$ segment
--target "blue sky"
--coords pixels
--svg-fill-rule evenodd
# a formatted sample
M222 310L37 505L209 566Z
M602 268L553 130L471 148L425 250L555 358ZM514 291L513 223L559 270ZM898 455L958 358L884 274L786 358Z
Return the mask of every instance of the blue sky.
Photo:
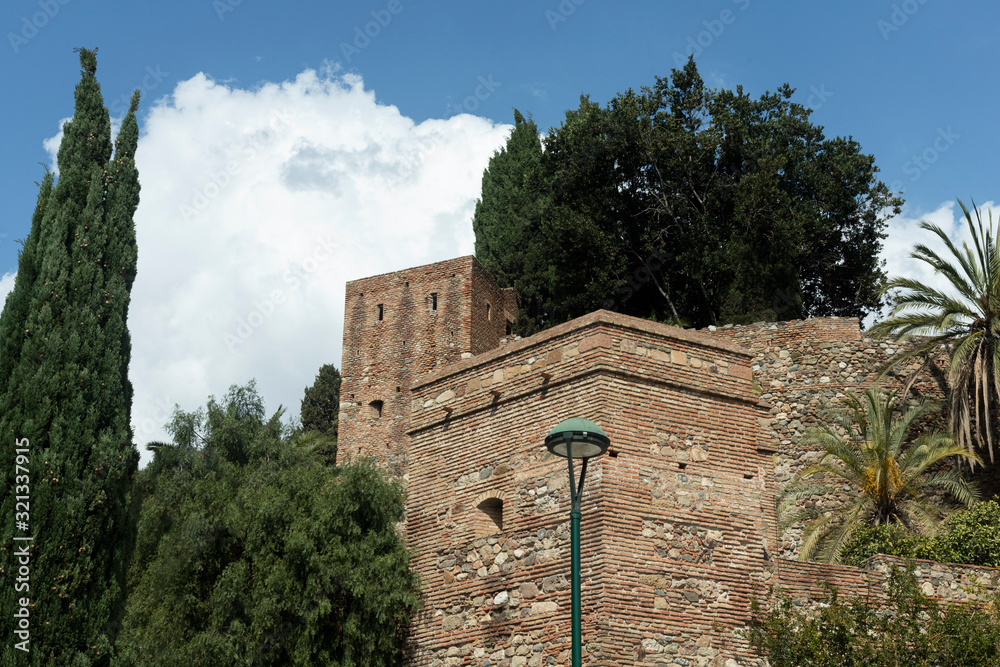
M708 85L761 93L788 82L829 136L850 135L875 156L885 182L904 192L907 208L891 226L885 254L891 274L908 269L904 253L917 237L916 220L925 217L956 228L954 198L991 204L999 196L994 163L1000 147L995 118L1000 87L995 31L1000 5L990 2L848 0L836 3L747 0L612 3L595 0L483 3L377 0L369 2L263 2L259 0L177 0L171 3L71 0L7 0L0 9L0 81L7 100L2 112L7 134L0 184L5 210L0 223L0 293L9 289L16 271L18 240L27 234L43 163L50 164L80 71L73 47L99 47L98 77L111 113L120 117L131 89L141 88L139 165L144 198L136 217L141 258L130 320L135 344L132 367L139 443L158 437L174 402L190 410L234 383L256 377L272 409L280 402L296 413L301 393L323 362L339 363L344 280L473 252L471 218L483 167L509 131L514 108L531 114L543 130L557 124L583 93L604 104L619 91L651 84L692 52Z

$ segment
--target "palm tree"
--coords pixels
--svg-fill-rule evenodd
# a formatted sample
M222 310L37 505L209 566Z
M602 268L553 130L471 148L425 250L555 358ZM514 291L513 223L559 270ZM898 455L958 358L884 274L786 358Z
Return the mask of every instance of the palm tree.
M944 345L949 355L947 416L949 426L960 444L970 452L988 450L990 461L994 461L993 442L996 437L1000 403L1000 346L997 342L1000 331L1000 255L991 213L986 228L979 209L973 204L975 215L959 200L972 237L974 248L963 242L961 251L938 226L922 221L920 227L936 235L946 246L952 257L945 259L923 244L916 245L910 256L926 263L947 279L954 295L912 279L897 277L888 282L882 294L897 290L891 315L870 330L877 335L896 334L901 341L915 335L926 335L927 339L896 358L882 370L884 374L893 366L915 359L924 359L924 367Z
M848 411L829 414L830 422L809 432L806 442L821 447L823 455L820 461L803 469L779 495L779 514L782 518L781 531L799 521L807 520L799 559L805 560L816 557L825 562L840 562L840 552L860 524L897 524L916 532L933 533L947 511L936 492L944 491L961 505L970 506L980 498L977 487L963 477L958 468L935 465L951 457L979 458L957 443L950 434L939 431L925 432L907 445L907 436L916 423L939 409L936 404L921 402L897 414L896 391L886 397L878 386L868 389L861 397L848 393ZM796 506L798 501L819 494L841 494L848 489L853 496L839 507L824 512L814 506L804 509Z

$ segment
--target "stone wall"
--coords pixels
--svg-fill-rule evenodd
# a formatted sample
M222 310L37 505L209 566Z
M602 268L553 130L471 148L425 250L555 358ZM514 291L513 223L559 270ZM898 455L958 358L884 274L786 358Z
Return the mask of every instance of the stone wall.
M817 318L789 322L709 327L706 333L737 344L753 354L752 368L756 389L768 413L760 419L761 437L775 449L774 470L776 485L780 491L803 467L819 459L819 451L802 440L807 430L820 424L826 411L845 408L848 392L858 395L877 383L889 391L898 389L920 364L913 362L897 367L893 374L879 378L880 369L911 344L899 345L894 339L878 340L862 332L857 318ZM943 387L933 373L925 372L913 386L913 395L939 401L943 395ZM792 528L781 537L781 556L796 558L800 544L801 528ZM815 496L807 501L823 506L840 500ZM945 368L940 361L932 369Z

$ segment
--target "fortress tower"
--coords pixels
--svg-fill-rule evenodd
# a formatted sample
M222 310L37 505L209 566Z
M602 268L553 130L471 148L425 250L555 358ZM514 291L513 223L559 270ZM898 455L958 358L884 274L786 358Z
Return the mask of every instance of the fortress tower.
M405 477L408 466L407 452L411 383L428 372L498 346L518 314L514 289L501 289L474 257L469 256L347 282L346 288L340 416L340 455L370 456L394 473Z

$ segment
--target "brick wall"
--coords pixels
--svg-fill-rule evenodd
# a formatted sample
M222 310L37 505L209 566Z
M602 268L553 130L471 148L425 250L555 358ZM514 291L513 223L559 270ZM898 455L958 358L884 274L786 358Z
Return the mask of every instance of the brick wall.
M501 290L471 255L451 260L348 282L346 289L340 420L340 452L345 456L373 456L395 474L405 475L407 464L407 441L405 435L409 418L409 394L411 382L422 375L498 344L507 319L517 317L516 297L512 290ZM490 318L486 314L486 303L490 305Z
M589 468L583 501L582 556L584 639L588 664L611 665L687 660L693 665L749 656L731 632L745 623L751 589L769 583L768 560L776 545L769 452L758 448L755 436L760 407L750 388L750 356L739 348L699 334L601 311L497 350L468 359L421 379L413 385L407 531L417 556L412 564L425 582L424 606L412 629L412 652L407 665L501 664L514 666L566 663L569 649L568 530L568 477L565 460L550 456L542 442L552 426L570 416L584 416L601 424L612 440L611 452ZM503 508L502 530L480 508L500 500Z

